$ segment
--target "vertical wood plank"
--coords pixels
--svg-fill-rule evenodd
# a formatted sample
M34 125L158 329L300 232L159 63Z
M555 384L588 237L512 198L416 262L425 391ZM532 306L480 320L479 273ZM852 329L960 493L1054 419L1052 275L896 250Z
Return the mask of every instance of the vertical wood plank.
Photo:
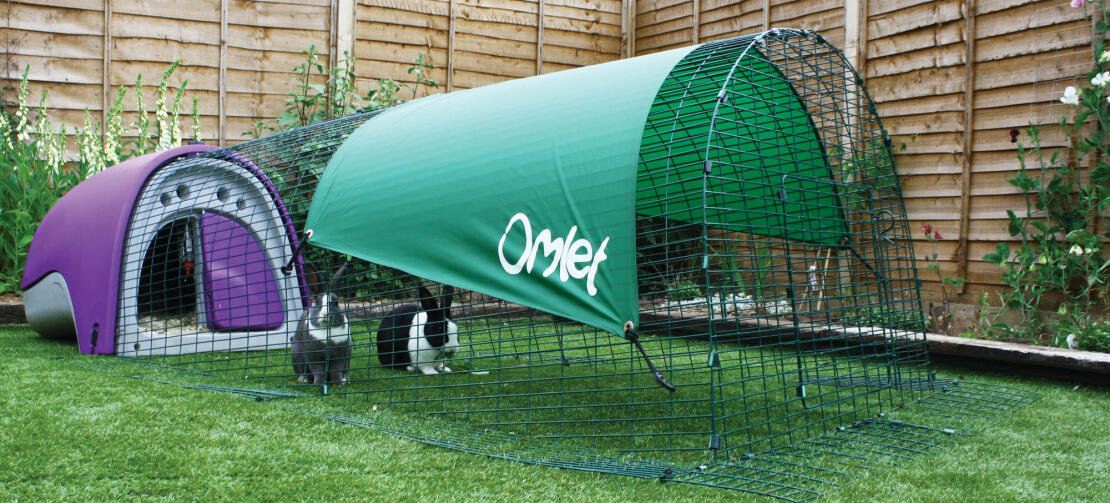
M538 0L537 19L537 38L536 61L536 74L539 75L543 73L543 66L544 24L544 0Z
M692 37L692 43L695 45L699 44L700 34L700 0L692 0L693 4Z
M622 0L620 13L621 15L621 44L619 56L620 60L629 57L628 45L629 39L629 23L628 0Z
M103 37L102 60L102 96L101 109L102 141L107 132L107 113L110 105L111 95L110 75L111 65L111 0L105 0L103 6Z
M229 0L221 0L220 23L220 49L218 82L219 98L219 103L218 107L219 113L218 125L219 139L218 143L222 148L226 144L227 102L227 72L228 34Z
M860 0L845 0L844 5L845 19L844 23L845 35L844 53L846 58L853 68L858 68L860 58L859 49L861 25L860 14Z
M974 119L975 57L975 23L976 7L975 0L968 0L963 6L965 10L965 63L964 126L962 150L963 155L962 164L959 233L959 242L956 252L957 268L956 277L967 279L970 205L970 183L973 154ZM959 294L966 292L966 281L956 289Z
M355 0L337 0L337 16L335 28L335 50L336 56L341 62L344 52L351 54L353 65L354 47L354 34L356 21L355 4Z
M635 56L636 20L635 4L634 0L622 0L621 5L621 47L620 58L627 58Z
M453 88L454 72L454 54L456 23L456 0L449 0L448 9L448 33L447 56L447 75L446 92L452 92Z
M868 53L867 46L869 38L868 25L869 0L859 0L858 14L856 18L858 23L857 38L857 47L856 54L857 60L855 64L856 72L861 79L865 79L865 69L867 65Z
M771 7L770 0L764 0L763 11L763 31L769 30L770 26L770 9Z
M338 50L338 26L339 8L338 4L339 0L331 0L329 8L329 23L328 27L329 37L329 68L336 68L339 61Z

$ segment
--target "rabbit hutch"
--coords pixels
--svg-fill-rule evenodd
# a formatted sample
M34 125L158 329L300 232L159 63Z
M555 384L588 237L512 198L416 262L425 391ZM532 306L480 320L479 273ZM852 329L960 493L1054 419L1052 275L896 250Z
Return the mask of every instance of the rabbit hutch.
M913 401L937 388L930 366L906 216L887 138L868 93L841 53L813 31L779 30L416 100L396 107L297 129L220 150L196 146L126 162L95 176L61 200L36 234L24 280L29 318L39 331L75 331L83 351L142 358L267 386L316 390L290 362L295 357L344 369L318 386L434 425L437 443L465 449L516 444L555 465L649 476L683 473L692 480L798 499L806 495L785 472L788 460L758 472L728 471L746 459L784 449ZM295 348L296 337L346 345L343 354ZM412 365L383 364L384 337Z
M212 146L190 145L129 160L88 179L63 197L43 220L31 245L23 283L28 321L40 333L57 337L76 337L82 353L153 355L248 349L283 344L296 321L294 314L310 303L305 285L278 272L297 246L297 238L288 210L270 179L250 161L227 150L204 158L203 167L190 161L201 153L216 151Z

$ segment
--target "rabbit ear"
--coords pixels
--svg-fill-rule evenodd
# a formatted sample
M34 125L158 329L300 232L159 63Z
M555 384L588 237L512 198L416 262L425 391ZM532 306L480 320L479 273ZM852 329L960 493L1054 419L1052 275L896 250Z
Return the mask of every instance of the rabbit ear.
M450 317L450 308L453 300L454 290L453 286L449 285L444 285L442 292L442 298L441 303L445 312L445 317Z
M333 292L336 288L350 261L345 261L340 267L334 274L331 279L329 283L326 292Z
M439 307L434 296L422 284L418 288L420 299L420 303L424 310L430 313L437 311Z

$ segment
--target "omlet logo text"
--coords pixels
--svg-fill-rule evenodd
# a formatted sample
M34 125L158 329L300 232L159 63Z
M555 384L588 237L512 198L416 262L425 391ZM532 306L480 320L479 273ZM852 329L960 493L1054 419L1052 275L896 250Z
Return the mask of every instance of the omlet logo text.
M565 282L570 278L586 279L586 291L591 296L596 296L595 280L600 263L606 259L605 249L609 241L607 236L596 249L585 239L574 239L579 227L572 226L566 236L554 238L550 229L543 229L533 238L532 228L528 217L523 213L517 213L510 219L498 245L498 252L500 263L506 272L513 275L519 274L522 270L531 275L537 258L541 253L544 258L554 254L550 264L542 273L542 277L548 277L558 268L560 281ZM512 262L505 255L505 241L519 239L519 233L514 233L514 237L510 239L510 234L518 223L523 231L523 253Z

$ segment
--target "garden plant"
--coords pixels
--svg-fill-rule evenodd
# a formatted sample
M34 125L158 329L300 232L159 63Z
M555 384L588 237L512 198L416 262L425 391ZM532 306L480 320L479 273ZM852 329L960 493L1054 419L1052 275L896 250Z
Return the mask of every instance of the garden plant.
M47 89L42 91L37 111L29 107L29 66L23 70L15 101L0 108L0 294L17 291L31 240L40 221L58 198L86 178L113 164L147 153L179 146L182 140L179 121L181 104L189 79L184 80L168 101L169 80L180 63L176 60L163 73L157 90L153 125L143 95L142 74L138 76L133 87L137 116L134 122L123 125L123 104L129 88L122 85L106 115L106 122L93 121L91 112L86 107L83 125L70 131L62 124L56 128L50 117ZM200 122L197 102L194 98L192 109L192 134L194 139L200 140ZM67 137L70 133L75 137L77 149L75 153L67 150Z
M972 326L973 334L994 337L1015 337L1058 346L1110 352L1110 324L1100 312L1110 298L1110 257L1104 256L1104 241L1110 234L1101 217L1110 205L1110 90L1110 53L1104 44L1110 27L1110 3L1103 1L1072 0L1071 7L1083 10L1090 29L1092 65L1087 77L1091 85L1078 87L1068 86L1059 100L1069 108L1059 122L1070 143L1065 149L1042 147L1041 128L1034 125L1028 129L1028 142L1018 145L1019 170L1008 182L1019 189L1024 197L1024 208L1007 210L1009 234L1021 243L1014 249L1005 241L982 259L1000 266L1005 289L995 295L1002 307L1015 311L1020 317L1018 323L1008 324L997 320L1000 311L989 308L989 294L980 300L980 319ZM1058 305L1055 317L1047 317L1041 310L1051 303Z

